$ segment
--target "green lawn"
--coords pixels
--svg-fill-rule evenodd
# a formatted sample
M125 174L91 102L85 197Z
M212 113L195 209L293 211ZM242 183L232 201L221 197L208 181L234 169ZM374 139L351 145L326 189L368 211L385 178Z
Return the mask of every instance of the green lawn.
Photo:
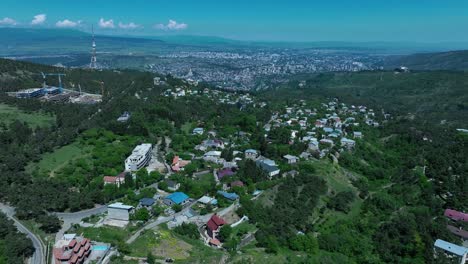
M130 235L130 231L126 229L106 226L103 226L98 228L88 227L80 227L76 230L72 231L78 234L83 234L83 236L92 240L101 242L110 243L113 245L116 245L125 241Z
M56 121L54 116L39 112L33 113L28 113L19 109L16 107L0 103L0 120L5 123L9 124L16 120L23 122L25 122L29 125L34 128L44 126L49 126L51 125Z
M90 149L89 147L82 147L77 141L71 144L57 149L53 152L44 154L39 162L35 163L31 163L26 167L26 171L30 173L36 170L39 170L39 175L47 174L50 176L54 176L54 172L66 165L69 161L89 155Z

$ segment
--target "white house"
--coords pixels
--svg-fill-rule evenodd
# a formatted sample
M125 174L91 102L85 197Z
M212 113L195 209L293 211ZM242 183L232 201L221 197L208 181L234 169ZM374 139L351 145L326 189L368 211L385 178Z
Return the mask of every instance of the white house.
M347 138L342 138L340 141L342 146L345 147L349 149L349 148L353 148L355 145L355 141Z
M288 154L288 155L283 156L283 158L285 158L288 164L292 164L297 163L297 162L299 159L298 157L291 155Z
M258 156L258 152L256 150L252 149L248 149L244 151L245 155L245 158L250 159L256 159Z
M152 144L146 143L136 146L132 153L125 161L125 170L128 171L137 171L147 165L151 158Z

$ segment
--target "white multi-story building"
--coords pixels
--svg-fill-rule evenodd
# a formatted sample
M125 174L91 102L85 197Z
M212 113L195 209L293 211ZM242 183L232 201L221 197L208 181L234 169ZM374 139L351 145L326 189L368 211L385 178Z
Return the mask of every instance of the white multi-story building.
M147 165L151 158L152 144L147 143L143 144L142 144L135 147L132 153L125 161L125 170L128 171L137 171Z

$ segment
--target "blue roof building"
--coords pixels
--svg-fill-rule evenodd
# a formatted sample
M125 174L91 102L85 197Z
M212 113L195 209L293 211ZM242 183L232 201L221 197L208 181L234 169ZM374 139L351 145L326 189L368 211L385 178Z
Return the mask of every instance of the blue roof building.
M222 191L218 191L217 193L221 195L225 198L229 200L234 201L238 199L240 197L235 193L230 193Z
M151 198L142 198L141 200L140 198L140 202L139 200L141 206L147 207L151 207L155 203L155 199Z
M167 205L171 206L175 204L179 204L178 205L184 204L188 201L189 197L189 196L182 192L175 192L169 195L164 199L164 203Z
M445 253L449 253L455 255L460 258L461 258L461 262L459 262L464 264L467 258L468 250L468 248L462 247L440 239L437 239L434 244L434 247L445 251Z

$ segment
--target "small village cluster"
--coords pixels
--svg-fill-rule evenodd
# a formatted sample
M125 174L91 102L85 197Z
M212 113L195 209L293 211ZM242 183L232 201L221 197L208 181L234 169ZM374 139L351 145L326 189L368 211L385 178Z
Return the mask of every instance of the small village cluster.
M374 111L364 106L348 106L335 99L314 108L309 106L304 100L273 113L269 121L259 125L263 127L265 141L270 142L270 133L277 128L283 128L289 131L288 144L293 145L296 141L307 145L307 150L301 153L290 153L277 160L256 149L244 147L249 145L251 134L240 130L228 138L220 137L218 132L201 126L193 128L188 136L200 138L200 143L194 147L193 152L182 155L174 155L170 162L165 162L165 157L161 157L157 146L147 143L137 145L124 162L125 171L115 176L104 176L104 185L115 185L118 189L129 176L135 179L139 170L147 168L157 159L164 160L161 172L165 173L164 183L167 188L161 189L158 184L153 185L157 191L154 197L143 197L137 206L128 205L121 202L115 202L108 205L106 217L94 226L105 225L124 228L132 221L132 216L138 210L145 208L151 215L153 207L157 206L163 208L164 213L151 222L166 223L169 228L174 228L184 223L193 223L197 225L201 238L207 245L219 248L223 246L219 234L223 225L235 226L249 220L247 216L241 217L232 217L239 206L239 195L234 191L236 187L247 186L236 175L242 162L249 160L271 180L280 177L296 176L299 172L291 168L300 161L323 158L328 155L337 159L336 152L351 151L355 146L356 142L364 137L360 129L364 126L375 127L381 126L375 119ZM186 167L195 161L205 164L205 170L201 171L197 170L191 177L195 179L201 175L212 175L217 187L216 196L206 193L200 197L192 197L180 191L181 183L173 179L170 175L183 173ZM239 105L240 109L244 106L265 107L266 103L256 102L249 94L238 94L212 90L204 90L200 93L181 88L164 92L163 96L205 96L218 103ZM57 261L80 260L92 251L93 247L87 249L87 242L97 244L75 235L74 238L64 237L61 242L57 242L55 252ZM127 122L131 117L131 113L125 111L116 121ZM256 199L263 191L255 189L251 194L252 199ZM233 153L228 161L222 154L226 150ZM83 242L84 251L75 246ZM224 199L221 207L219 199ZM200 210L206 210L203 215Z
M373 109L369 109L365 106L357 106L351 105L349 108L345 103L340 103L336 99L327 103L323 103L321 109L313 108L315 109L308 108L306 102L301 100L300 104L296 104L290 107L286 107L283 112L278 112L274 113L269 122L263 127L267 134L274 128L283 127L287 127L291 129L291 144L295 141L306 142L308 145L308 151L301 153L299 157L288 155L284 157L289 164L297 162L300 158L307 159L313 155L319 158L322 158L329 154L334 146L341 146L341 151L345 150L349 150L355 147L356 139L362 139L364 135L359 129L363 124L373 127L378 127L381 125L375 119L375 114ZM386 114L385 117L390 117Z

